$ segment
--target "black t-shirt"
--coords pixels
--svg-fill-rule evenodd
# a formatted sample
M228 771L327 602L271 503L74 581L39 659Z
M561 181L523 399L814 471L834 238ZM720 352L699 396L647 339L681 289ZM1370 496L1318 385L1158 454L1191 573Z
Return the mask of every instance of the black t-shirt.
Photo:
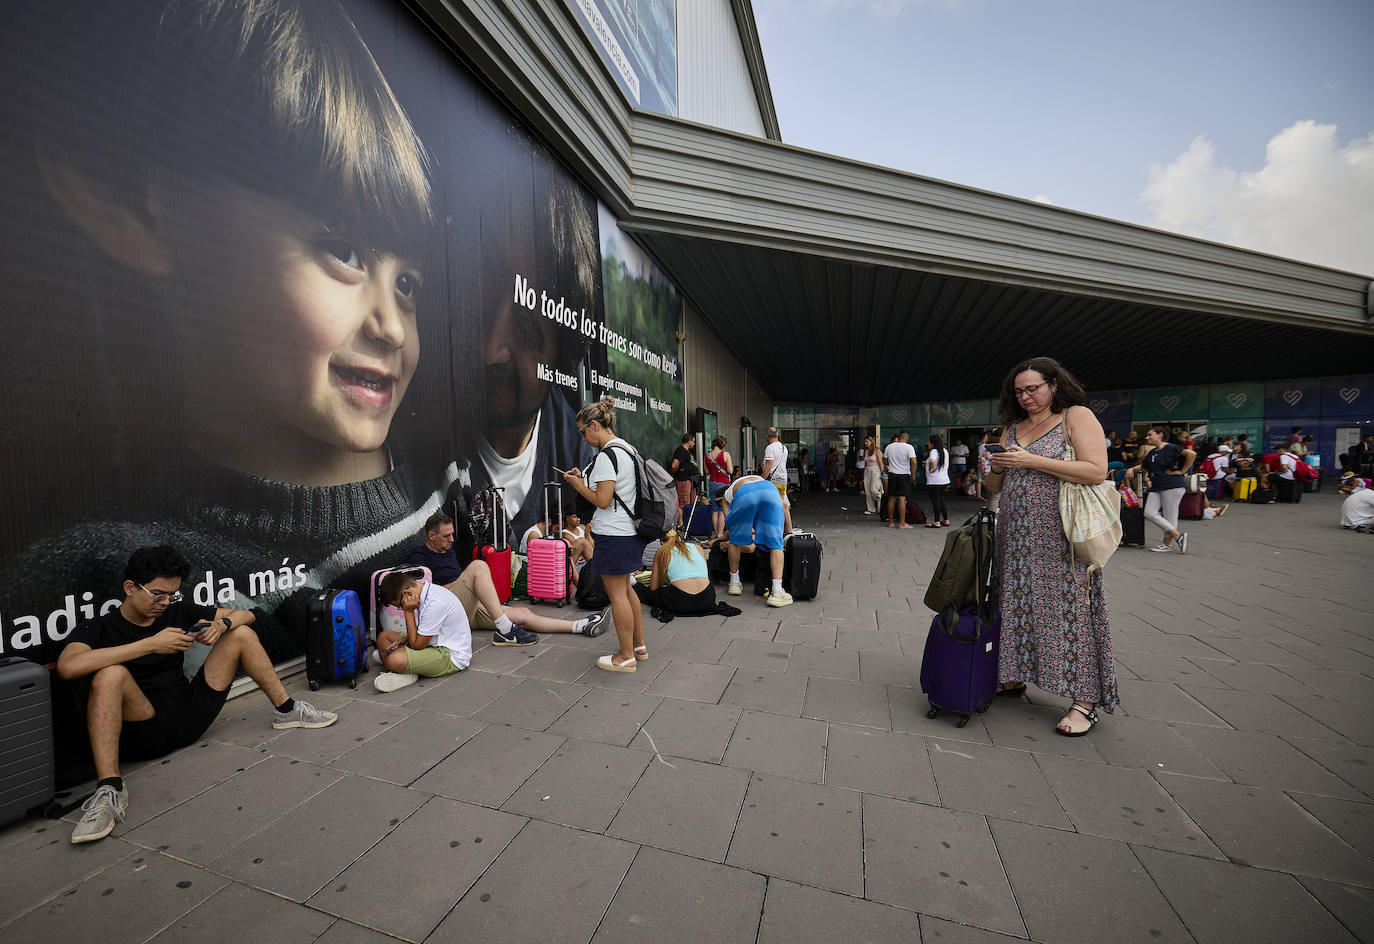
M1107 450L1107 458L1108 462L1123 462L1124 449L1120 446L1109 446Z
M84 623L73 632L67 641L84 643L93 649L110 648L136 642L156 634L166 627L189 629L195 622L213 619L216 607L198 605L184 600L170 606L149 626L139 626L128 621L118 608ZM148 654L124 663L146 697L155 703L175 694L188 684L183 672L183 652L168 654Z
M673 458L678 464L677 471L672 474L676 481L687 481L697 474L698 469L695 465L692 453L684 446L679 446L674 453Z
M1151 488L1156 491L1185 487L1185 482L1182 474L1166 474L1168 470L1180 469L1182 462L1182 450L1177 444L1167 443L1149 453L1141 463L1151 480Z
M461 576L462 568L453 545L443 554L434 551L425 544L421 544L409 556L408 563L427 567L431 572L433 582L445 586Z

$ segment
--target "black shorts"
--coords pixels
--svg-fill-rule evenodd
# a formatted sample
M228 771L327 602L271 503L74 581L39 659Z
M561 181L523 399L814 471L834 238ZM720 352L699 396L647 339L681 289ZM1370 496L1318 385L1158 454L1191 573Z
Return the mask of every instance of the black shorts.
M911 474L889 473L888 480L888 491L889 497L898 498L909 498L912 494L912 483Z
M156 713L151 719L123 723L120 741L120 758L126 760L142 760L160 757L192 743L201 737L221 711L229 690L217 691L205 683L203 666L180 694L152 702Z

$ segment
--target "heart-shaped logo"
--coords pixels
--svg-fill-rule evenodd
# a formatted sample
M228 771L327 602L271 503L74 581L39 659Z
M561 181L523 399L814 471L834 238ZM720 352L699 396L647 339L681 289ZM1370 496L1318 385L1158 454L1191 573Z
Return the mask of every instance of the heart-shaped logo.
M892 411L892 415L894 422L900 423L905 421L908 417L909 414L907 410L902 409Z
M1172 411L1179 405L1180 401L1179 397L1172 395L1160 398L1160 403L1166 411Z
M1089 402L1089 408L1096 414L1101 414L1109 405L1108 401L1104 399L1096 399Z
M1355 387L1348 387L1339 389L1339 396L1345 403L1349 404L1359 397L1361 390Z
M1231 407L1237 409L1241 408L1247 401L1247 395L1242 392L1227 395L1226 400Z
M961 422L966 421L971 418L974 412L972 408L960 408L956 414L956 419Z
M1289 390L1283 392L1282 399L1290 406L1296 405L1303 397L1303 391L1299 390Z

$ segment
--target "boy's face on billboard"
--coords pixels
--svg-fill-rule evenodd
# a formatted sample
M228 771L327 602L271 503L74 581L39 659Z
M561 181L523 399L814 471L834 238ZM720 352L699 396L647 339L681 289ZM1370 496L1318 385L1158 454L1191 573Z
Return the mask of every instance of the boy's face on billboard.
M419 359L416 306L421 277L417 265L286 202L226 181L189 186L180 224L169 241L178 293L177 317L187 341L193 398L210 398L208 416L253 426L266 446L274 435L303 436L341 452L364 453L380 449Z

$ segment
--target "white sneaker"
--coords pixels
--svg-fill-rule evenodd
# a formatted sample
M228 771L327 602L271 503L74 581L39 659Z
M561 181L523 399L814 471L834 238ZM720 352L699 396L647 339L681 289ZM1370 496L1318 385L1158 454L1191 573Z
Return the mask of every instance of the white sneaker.
M1176 543L1177 548L1182 555L1187 553L1188 533L1180 533Z
M128 800L128 789L117 791L113 786L105 785L98 788L82 806L83 815L75 827L71 836L71 843L77 844L95 841L103 838L111 832L116 822L123 821Z
M794 602L792 596L786 590L780 590L776 591L772 591L767 595L766 605L770 607L781 607L790 605Z
M727 594L733 596L737 596L742 594L742 583L733 582L728 585Z
M391 692L408 686L418 681L418 675L414 673L401 673L386 671L375 676L373 682L375 688L380 692Z
M1168 545L1161 544L1153 548L1149 549L1154 552L1163 552L1167 553L1174 549Z

